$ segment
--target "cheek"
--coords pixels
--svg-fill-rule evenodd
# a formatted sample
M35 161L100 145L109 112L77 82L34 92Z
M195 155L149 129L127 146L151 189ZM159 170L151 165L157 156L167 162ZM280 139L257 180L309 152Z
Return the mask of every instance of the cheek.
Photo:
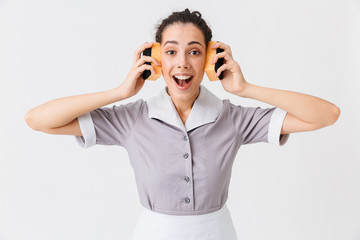
M194 65L199 73L203 71L204 71L205 65L205 61L197 61Z
M168 60L164 59L162 59L161 64L162 71L164 74L169 73L169 72L171 69L171 64Z
M166 65L168 64L162 62L161 65L162 70L164 73L168 73L170 71L169 66L170 65Z
M171 65L169 65L169 63L165 61L162 61L161 64L161 69L164 80L167 82L171 79L170 78L169 76L171 72Z
M194 66L198 69L204 69L205 65L205 56L203 56L196 58L195 60L194 58L193 65Z

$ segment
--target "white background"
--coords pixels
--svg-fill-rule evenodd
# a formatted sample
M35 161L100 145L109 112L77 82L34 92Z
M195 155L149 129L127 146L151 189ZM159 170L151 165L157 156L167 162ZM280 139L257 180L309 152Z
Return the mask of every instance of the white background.
M305 93L319 97L336 104L341 110L340 119L333 125L316 131L291 134L287 144L281 147L265 143L252 144L241 147L235 160L227 203L240 240L360 240L360 118L359 114L360 18L360 4L358 0L249 1L190 1L146 0L129 2L110 0L0 0L0 100L1 106L0 131L0 240L108 240L131 239L141 209L133 172L125 149L117 146L105 146L97 145L87 149L81 149L73 136L52 135L32 130L24 121L25 114L29 109L55 98L108 90L118 86L128 74L135 49L145 41L154 41L155 25L172 12L187 8L200 11L213 30L213 39L230 44L235 59L240 65L246 80L256 85ZM244 99L226 92L219 81L210 83L205 76L202 84L220 98L229 99L234 104L265 107L270 105L251 99ZM166 86L162 78L156 82L148 81L138 95L115 104L131 102L140 98L148 99Z

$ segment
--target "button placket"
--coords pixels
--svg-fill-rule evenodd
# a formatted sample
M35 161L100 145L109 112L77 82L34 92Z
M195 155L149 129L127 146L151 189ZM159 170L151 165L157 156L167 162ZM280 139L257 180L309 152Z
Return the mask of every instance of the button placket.
M184 186L186 190L187 189L184 193L183 198L183 203L188 206L184 209L190 210L194 210L193 201L190 200L194 198L193 193L193 182L192 182L190 177L188 176L192 176L192 169L191 152L191 148L189 139L187 135L188 134L183 134L182 139L184 142L184 147L185 152L183 154L183 159L189 160L185 162L187 167L186 173L183 179L183 184L187 184Z

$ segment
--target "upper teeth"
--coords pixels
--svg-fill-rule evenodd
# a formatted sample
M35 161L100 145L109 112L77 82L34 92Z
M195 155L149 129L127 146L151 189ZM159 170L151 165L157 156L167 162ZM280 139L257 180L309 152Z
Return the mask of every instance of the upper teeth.
M183 80L189 79L191 76L174 76L177 78Z

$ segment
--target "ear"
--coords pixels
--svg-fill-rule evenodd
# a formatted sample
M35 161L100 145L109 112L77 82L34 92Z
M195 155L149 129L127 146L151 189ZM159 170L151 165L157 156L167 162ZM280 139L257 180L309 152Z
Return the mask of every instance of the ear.
M160 63L161 63L161 47L160 43L156 42L154 42L151 48L148 48L144 50L142 54L146 56L150 56ZM145 81L147 79L150 80L157 80L161 75L161 66L154 65L153 63L149 62L145 62L145 64L151 65L153 66L155 71L156 71L156 74L151 74L153 73L149 70L145 70L143 73L143 77Z
M215 64L211 64L211 63L213 59L216 54L224 51L223 49L219 48L214 49L210 47L217 43L217 41L209 41L207 45L207 50L206 57L205 66L204 70L206 74L210 81L214 81L223 79L223 73L220 74L219 77L216 77L216 73L218 69L218 68L222 66L224 62L224 59L222 58L218 59L218 60Z

